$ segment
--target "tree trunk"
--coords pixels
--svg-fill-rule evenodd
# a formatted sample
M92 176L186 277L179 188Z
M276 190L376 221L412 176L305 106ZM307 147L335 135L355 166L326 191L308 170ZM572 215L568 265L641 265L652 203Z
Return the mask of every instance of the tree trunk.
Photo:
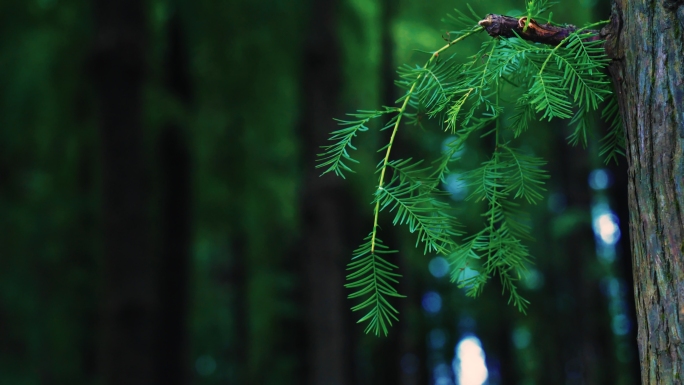
M684 345L680 317L684 317L684 59L684 7L681 0L673 2L647 2L643 0L619 0L614 5L611 23L604 31L607 35L606 49L614 61L611 67L611 74L616 87L627 140L628 176L631 245L632 249L635 297L638 325L638 342L643 384L682 384L684 380Z
M149 194L146 183L148 179L144 165L142 110L142 89L145 66L144 54L145 30L144 4L130 0L101 0L94 3L97 37L95 48L93 67L98 105L102 160L104 285L103 348L104 384L146 385L152 383L152 338L155 292L152 278L153 268L149 242L150 230L147 219Z
M555 286L563 302L562 319L557 318L553 324L556 330L552 332L560 342L558 353L565 368L563 376L568 373L582 379L582 384L608 384L617 377L615 355L611 353L614 348L610 317L606 297L601 294L599 281L605 275L596 273L602 269L595 255L596 244L590 221L575 227L559 240L560 249L566 252L565 259L555 273L561 275L549 281L550 286ZM557 136L557 150L562 188L566 195L568 209L583 213L586 218L591 218L591 204L594 197L587 181L591 166L587 151L578 146L569 146L566 139L570 133L569 131ZM550 374L547 369L547 374L554 376L554 381L545 383L559 383L563 381L558 372Z
M349 352L350 348L346 294L344 287L344 267L353 248L349 247L349 240L356 235L353 216L355 204L340 179L329 175L319 178L320 171L309 167L304 180L301 203L302 233L306 235L302 245L302 267L308 292L306 302L307 356L305 366L308 385L349 385L352 374ZM339 1L318 0L311 3L311 22L305 47L303 65L303 105L301 131L304 165L313 164L327 133L337 128L330 117L339 115L338 102L341 86L341 71L336 27Z

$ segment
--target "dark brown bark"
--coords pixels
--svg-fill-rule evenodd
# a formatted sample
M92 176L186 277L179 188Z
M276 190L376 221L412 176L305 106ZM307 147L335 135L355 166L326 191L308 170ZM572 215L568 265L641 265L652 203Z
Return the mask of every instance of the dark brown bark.
M493 37L504 37L508 38L518 36L529 41L553 45L558 45L571 34L579 29L574 25L558 26L548 24L539 24L533 19L527 21L527 17L518 18L502 15L490 14L484 19L479 21L479 25L485 28L488 34ZM598 39L598 36L587 39L589 40ZM595 33L598 31L590 30L585 31Z
M614 60L610 69L617 92L627 140L628 176L630 215L630 232L633 261L634 284L638 329L638 342L643 384L682 384L684 380L684 339L681 319L684 315L684 76L684 27L681 22L684 11L681 1L666 3L637 0L620 0L615 3L611 23L603 32L608 38L606 50Z
M148 203L147 175L144 165L142 110L142 89L144 74L145 19L143 3L131 0L101 0L95 2L96 37L93 67L99 112L99 122L102 158L102 171L104 246L103 348L102 352L104 384L146 385L152 383L152 347L154 304L153 264L149 244L150 230L147 217Z

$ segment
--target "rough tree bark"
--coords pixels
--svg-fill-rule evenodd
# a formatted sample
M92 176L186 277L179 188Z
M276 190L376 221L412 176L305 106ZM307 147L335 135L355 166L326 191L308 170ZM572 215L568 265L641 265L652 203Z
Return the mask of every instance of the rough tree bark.
M684 94L684 3L680 0L673 2L634 0L619 0L614 3L611 24L602 31L607 37L606 50L614 60L610 69L617 92L626 135L628 170L628 188L630 212L630 230L636 307L638 324L638 342L643 384L682 384L684 380L684 338L680 320L684 315Z

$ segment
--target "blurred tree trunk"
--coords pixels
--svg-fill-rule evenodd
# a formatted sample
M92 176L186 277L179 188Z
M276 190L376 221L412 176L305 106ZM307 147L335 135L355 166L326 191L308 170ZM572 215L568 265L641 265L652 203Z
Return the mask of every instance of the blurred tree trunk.
M624 279L626 313L629 317L630 325L629 331L624 338L629 343L624 348L622 354L627 358L632 357L636 357L638 349L637 344L636 312L635 308L634 291L631 290L634 286L630 248L629 223L628 182L627 177L628 173L628 169L625 161L621 161L619 164L610 166L611 173L615 179L610 189L611 201L615 202L616 212L619 221L621 236L617 246L617 267L618 275ZM620 369L625 377L633 379L634 384L639 381L640 373L638 365L631 365L623 363Z
M553 357L544 357L549 364L545 365L547 377L546 381L557 383L565 381L567 376L576 379L573 383L592 384L608 384L615 375L612 334L610 317L607 311L608 305L600 290L600 280L603 274L596 257L596 243L591 224L591 210L592 192L587 182L591 167L587 151L577 146L568 146L566 138L570 133L566 133L557 136L557 150L562 185L561 190L566 192L567 211L580 213L588 221L578 223L559 240L558 251L565 254L554 272L556 276L550 280L550 286L555 288L556 304L560 311L554 313L548 321L557 341L558 355Z
M188 142L181 127L176 122L170 122L163 127L159 141L161 157L161 198L162 202L161 225L161 256L159 268L159 311L157 324L156 359L156 384L177 385L189 384L188 315L191 233L191 169ZM165 67L166 71L165 85L169 93L176 97L181 104L189 104L191 96L188 53L185 44L184 35L179 17L176 12L167 25L168 44Z
M628 176L630 216L630 233L633 258L634 287L638 325L638 341L643 384L683 384L684 377L684 337L681 327L684 314L684 52L681 45L684 40L684 7L682 1L647 2L642 0L620 0L615 3L610 26L606 30L608 39L606 48L613 61L611 71L616 88L627 139Z
M382 339L375 346L375 353L373 357L371 384L402 384L406 382L400 366L401 358L406 351L405 341L408 333L408 322L403 322L396 325L396 329L391 331L386 340ZM394 83L395 79L394 50L395 44L392 32L392 26L398 5L396 0L380 0L380 15L381 51L380 64L380 96L382 105L392 106L396 99L397 89ZM386 236L385 243L394 245L399 244L399 229L393 227L386 217L381 227L385 229L392 229ZM406 254L398 253L395 260L400 274L406 276ZM397 301L395 305L400 314L406 314L406 307L407 301ZM406 147L404 143L398 142L396 148L395 155L403 153ZM400 284L400 292L406 295L406 279L401 279ZM389 141L390 131L386 131L382 142Z
M153 260L149 246L150 230L148 222L148 177L145 167L143 144L142 91L145 69L146 26L143 2L130 0L100 0L94 2L96 33L93 69L99 113L99 122L102 158L104 291L103 295L103 370L105 384L146 385L152 383L152 347L154 304Z
M336 29L339 0L313 0L311 6L310 23L304 48L303 73L303 105L300 136L304 144L303 150L304 162L307 168L301 201L302 232L305 236L301 249L302 257L301 261L305 279L306 308L305 317L307 336L307 357L304 365L309 385L349 385L352 374L349 351L348 306L346 302L344 267L352 250L349 240L356 236L353 214L355 203L344 187L340 178L329 175L319 178L319 170L312 169L320 144L325 143L328 132L335 130L335 122L330 118L339 115L338 103L341 86L340 52Z
M496 277L489 282L492 287L489 291L487 299L491 307L487 310L483 311L484 317L477 323L478 331L483 337L481 342L486 353L486 361L491 373L493 374L491 382L498 385L509 385L521 383L520 371L517 367L520 360L516 360L516 353L512 338L514 330L516 314L517 310L508 305L501 295L503 288L500 279ZM496 311L497 317L489 316Z

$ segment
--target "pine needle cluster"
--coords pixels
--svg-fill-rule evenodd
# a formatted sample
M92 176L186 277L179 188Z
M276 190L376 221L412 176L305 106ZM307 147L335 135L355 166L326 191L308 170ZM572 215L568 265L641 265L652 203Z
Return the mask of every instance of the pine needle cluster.
M403 65L398 71L399 79L396 83L405 92L396 102L398 106L349 114L352 120L338 120L341 128L330 135L331 144L323 147L317 167L342 177L351 172L353 140L358 133L367 131L370 120L386 119L380 130L392 130L390 141L378 151L385 154L376 167L378 180L373 200L374 224L365 241L354 253L349 266L346 287L352 289L349 298L362 300L351 309L364 313L358 322L367 322L366 332L386 335L398 312L389 301L389 297L403 297L395 290L398 278L397 267L388 260L392 252L380 241L378 219L381 213L393 215L393 225L406 225L411 233L416 234L416 245L426 253L436 253L449 258L452 268L451 279L470 296L478 296L490 278L497 275L512 304L524 313L528 303L519 293L517 285L532 258L524 242L531 239L528 215L521 207L521 202L535 204L543 199L544 182L548 177L543 159L528 154L505 139L504 130L512 130L514 139L524 134L536 120L569 119L574 131L568 142L585 144L592 110L603 110L602 117L610 122L610 133L604 138L601 152L610 160L621 154L624 140L616 103L605 70L609 60L604 53L601 40L590 39L589 29L606 22L595 23L577 30L556 46L531 43L520 38L492 38L483 43L478 53L462 59L457 54L447 57L444 53L462 41L484 31L478 24L479 16L468 6L471 16L457 10L449 20L458 26L447 45L432 53L424 66ZM482 229L473 235L463 233L442 188L453 164L459 161L459 149L474 135L494 137L494 150L488 160L465 174L464 179L472 192L466 200L485 203L487 208L482 214ZM391 158L391 151L401 123L419 123L422 116L439 120L442 129L456 136L440 157L430 162ZM541 16L553 4L543 0L536 0L527 4L527 19L550 20ZM515 111L510 118L504 119L501 97L504 87L508 95L516 94ZM464 274L466 268L476 269L479 273L474 276Z

